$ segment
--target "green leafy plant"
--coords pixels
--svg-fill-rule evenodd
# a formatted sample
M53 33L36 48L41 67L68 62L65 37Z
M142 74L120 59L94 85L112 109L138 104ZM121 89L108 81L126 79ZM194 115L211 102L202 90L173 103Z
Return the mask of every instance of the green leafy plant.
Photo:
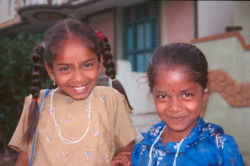
M30 55L35 45L42 41L43 33L37 34L21 33L14 38L4 37L0 37L0 68L1 66L0 75L0 130L0 149L3 149L5 153L8 153L7 145L14 131L21 114L25 96L29 96L31 85L31 81L32 63ZM49 80L47 75L43 81L46 82L44 86L48 85Z

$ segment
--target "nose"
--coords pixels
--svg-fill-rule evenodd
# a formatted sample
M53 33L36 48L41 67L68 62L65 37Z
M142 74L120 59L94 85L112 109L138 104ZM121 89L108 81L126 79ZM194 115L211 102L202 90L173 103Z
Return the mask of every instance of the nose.
M74 73L72 76L74 77L72 78L74 82L82 82L85 78L85 77L83 73L80 69L76 69L75 68Z
M182 104L180 100L177 96L175 96L171 98L171 110L175 112L178 112L182 110Z

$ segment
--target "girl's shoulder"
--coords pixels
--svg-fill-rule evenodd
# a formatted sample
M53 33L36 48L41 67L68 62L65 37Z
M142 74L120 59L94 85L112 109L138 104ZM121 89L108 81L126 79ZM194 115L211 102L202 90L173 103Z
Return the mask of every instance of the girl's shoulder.
M41 89L39 94L38 103L40 103L40 101L41 101L43 96L47 89ZM25 103L31 103L32 99L32 95L30 94L26 96L25 99Z
M161 121L155 124L151 127L149 129L147 133L148 135L157 136L159 133L160 135L160 133L163 129L165 125L163 121Z
M101 96L110 97L123 97L123 96L120 92L115 89L111 87L103 86L96 86L93 90L93 94L96 96L103 97Z
M125 98L123 94L122 94L118 91L115 89L111 87L101 86L97 86L93 89L92 93L93 95L93 99L97 99L99 102L100 98L108 107L113 107L111 108L118 106L121 108L124 104L127 110L127 108L128 107L129 108Z
M234 138L234 137L228 134L224 133L224 131L222 127L220 125L212 123L205 123L202 119L202 122L200 124L199 129L201 132L201 136L205 137L209 137L210 139L214 139L216 141L217 147L224 149L224 148L228 148L232 147L236 148L238 147L237 143Z
M191 139L197 136L197 138L190 143L192 143L196 142L195 146L199 146L195 149L201 149L205 148L215 152L217 151L218 155L220 158L219 162L223 162L222 166L223 165L234 165L230 162L235 161L236 165L242 165L243 161L240 152L239 148L236 141L233 136L229 135L230 134L225 134L223 128L219 125L212 123L207 123L203 121L204 120L200 118L196 127L191 134L192 138L189 139Z
M163 129L165 125L163 121L161 121L157 123L150 127L147 132L142 132L141 134L143 138L141 141L141 144L144 144L151 145L153 142L157 137Z

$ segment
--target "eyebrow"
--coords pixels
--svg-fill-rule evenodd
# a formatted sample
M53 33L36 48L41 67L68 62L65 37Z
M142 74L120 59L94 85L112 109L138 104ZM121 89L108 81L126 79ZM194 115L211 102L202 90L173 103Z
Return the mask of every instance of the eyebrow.
M169 92L165 91L155 90L156 93L166 93L167 94Z
M156 90L155 89L155 93L163 93L168 94L170 93L166 91ZM193 88L190 88L186 89L180 91L182 92L186 92L194 90Z
M58 66L66 66L71 65L73 64L65 63L59 63L55 65ZM95 60L95 58L91 58L87 60L80 63L84 64L91 61Z
M187 89L181 90L181 92L185 92L192 91L195 89L193 88L189 88Z

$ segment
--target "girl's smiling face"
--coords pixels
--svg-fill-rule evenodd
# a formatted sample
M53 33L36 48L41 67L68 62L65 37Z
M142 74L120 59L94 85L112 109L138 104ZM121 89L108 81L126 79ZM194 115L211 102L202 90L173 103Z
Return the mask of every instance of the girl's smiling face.
M157 74L154 79L154 85L152 89L153 94L157 112L160 117L165 123L168 127L165 129L173 133L180 134L184 136L188 135L191 130L195 127L201 108L203 101L207 94L203 93L202 86L198 83L191 80L189 75L187 71L183 68L179 67L175 68L168 68L160 67Z
M76 38L69 38L61 44L61 49L58 53L55 60L54 59L52 66L52 70L46 63L45 65L49 75L51 79L56 81L57 84L61 91L65 93L75 99L78 100L86 99L89 95L92 90L98 82L98 75L102 68L102 60L98 62L97 54L87 48L80 39Z

